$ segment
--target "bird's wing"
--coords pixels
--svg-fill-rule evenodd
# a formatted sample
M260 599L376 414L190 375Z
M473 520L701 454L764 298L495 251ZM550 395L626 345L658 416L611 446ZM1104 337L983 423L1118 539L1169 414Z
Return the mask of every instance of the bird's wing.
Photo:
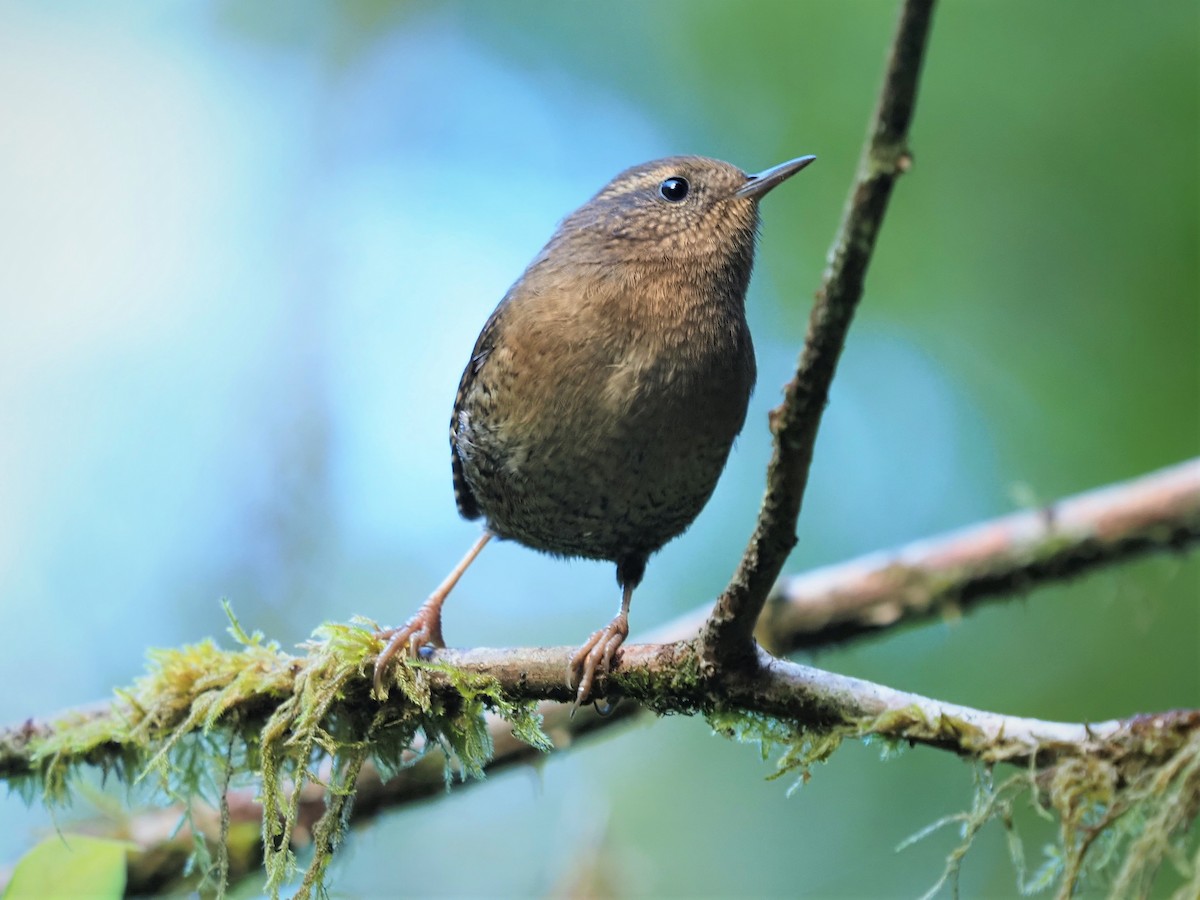
M479 371L494 346L498 326L508 298L507 294L485 323L478 337L469 360L461 377L454 403L450 427L451 465L453 487L457 508L462 517L469 520L478 519L482 514L477 501L465 477L462 461L458 449L460 414L464 400L471 388Z

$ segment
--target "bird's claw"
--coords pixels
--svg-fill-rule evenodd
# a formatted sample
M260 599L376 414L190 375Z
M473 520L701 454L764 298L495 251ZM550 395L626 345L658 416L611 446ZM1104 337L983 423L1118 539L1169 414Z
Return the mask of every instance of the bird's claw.
M375 696L380 698L384 696L384 678L388 665L397 654L402 652L413 658L417 658L425 645L444 647L441 631L440 610L435 611L424 605L405 625L395 628L384 630L377 633L378 639L388 641L376 660L373 683Z
M572 717L588 698L597 677L609 674L617 652L628 635L628 623L624 615L620 615L604 628L597 631L575 653L568 665L566 682L569 690L578 685L571 713Z

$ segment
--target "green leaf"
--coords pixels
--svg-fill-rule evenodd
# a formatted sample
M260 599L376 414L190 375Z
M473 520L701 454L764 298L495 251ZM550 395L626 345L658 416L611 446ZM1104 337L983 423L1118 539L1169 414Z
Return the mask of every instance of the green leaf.
M48 837L25 854L16 865L12 878L3 895L3 900L19 900L57 896L80 898L122 898L126 882L126 852L132 845L125 842L79 835L62 834Z

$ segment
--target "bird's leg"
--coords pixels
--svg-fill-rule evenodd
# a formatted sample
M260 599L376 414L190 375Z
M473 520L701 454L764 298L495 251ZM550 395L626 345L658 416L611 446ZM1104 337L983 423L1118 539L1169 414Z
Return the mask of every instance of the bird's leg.
M403 651L414 657L422 646L430 644L436 647L444 647L441 622L441 611L443 603L464 573L493 535L486 529L468 552L418 610L403 626L381 631L375 636L388 642L376 661L374 675L374 687L376 696L382 696L383 678L387 665L397 653Z
M579 649L568 664L567 677L567 688L572 688L578 679L578 688L572 713L587 699L597 675L605 675L610 671L615 654L629 634L628 615L633 588L633 583L625 583L623 587L621 607L616 617L604 628L595 632Z

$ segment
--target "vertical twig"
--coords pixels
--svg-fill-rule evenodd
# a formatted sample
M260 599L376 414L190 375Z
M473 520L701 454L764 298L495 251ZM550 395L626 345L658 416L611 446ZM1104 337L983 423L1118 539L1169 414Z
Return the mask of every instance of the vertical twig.
M863 290L864 278L894 183L912 164L906 141L915 106L918 83L935 0L905 0L894 39L878 107L873 117L855 183L811 314L806 339L795 377L786 385L783 403L770 414L775 446L768 470L767 488L754 533L735 574L720 597L700 637L700 652L706 666L713 670L723 665L754 661L752 636L756 619L796 540L795 531L821 417L847 332Z

